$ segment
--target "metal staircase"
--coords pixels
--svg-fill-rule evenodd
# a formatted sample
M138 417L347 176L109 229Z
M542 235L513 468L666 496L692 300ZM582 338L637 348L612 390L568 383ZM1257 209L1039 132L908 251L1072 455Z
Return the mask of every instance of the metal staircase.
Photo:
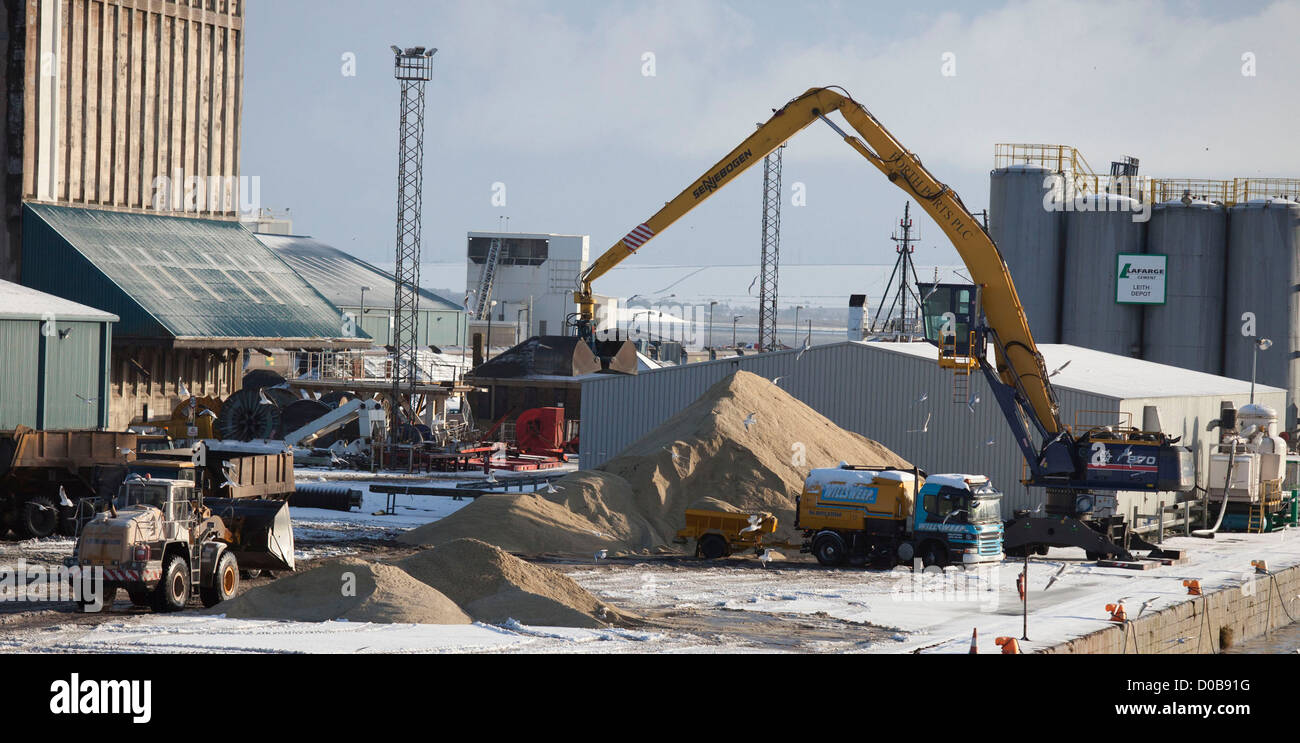
M474 314L475 320L487 321L491 306L491 297L496 270L498 266L502 249L502 240L498 238L492 238L477 290L477 304Z

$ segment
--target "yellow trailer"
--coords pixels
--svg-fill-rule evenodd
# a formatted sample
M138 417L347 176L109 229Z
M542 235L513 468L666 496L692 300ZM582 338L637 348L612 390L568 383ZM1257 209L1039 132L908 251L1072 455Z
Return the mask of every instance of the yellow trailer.
M773 543L764 543L764 536L773 534L777 528L777 518L768 512L751 513L698 509L689 509L685 512L686 526L677 532L677 542L685 543L693 539L696 544L695 556L710 559L716 559L753 548L757 553L769 546L778 546Z

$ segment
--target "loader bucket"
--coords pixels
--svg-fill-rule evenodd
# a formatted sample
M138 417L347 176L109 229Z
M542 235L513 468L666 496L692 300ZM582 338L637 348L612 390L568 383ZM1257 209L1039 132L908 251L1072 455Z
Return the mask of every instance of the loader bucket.
M274 570L294 570L294 540L287 501L253 499L205 498L204 503L214 515L220 517L233 536L231 549L242 568Z

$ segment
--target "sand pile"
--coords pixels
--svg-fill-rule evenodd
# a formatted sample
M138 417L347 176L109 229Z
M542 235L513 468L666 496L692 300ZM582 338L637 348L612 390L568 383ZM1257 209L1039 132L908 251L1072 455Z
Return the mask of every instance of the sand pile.
M853 464L911 468L910 464L884 446L840 427L766 379L743 370L715 384L704 395L597 470L576 473L556 482L558 493L524 497L494 496L483 498L448 517L408 532L398 540L413 544L436 545L467 537L480 539L511 551L589 553L596 547L619 551L644 551L671 544L676 531L684 525L684 510L694 507L750 512L769 511L779 518L778 539L793 537L794 501L810 468L831 467L843 460ZM593 531L594 543L581 534Z
M476 621L498 624L514 619L527 625L601 628L618 618L613 609L603 604L571 579L558 571L530 564L482 541L462 538L397 561L396 565L457 603Z
M233 618L254 618L317 622L341 619L359 622L440 624L469 624L473 620L448 597L397 567L350 558L346 558L311 570L282 578L266 585L253 588L207 611ZM344 595L349 585L353 595Z

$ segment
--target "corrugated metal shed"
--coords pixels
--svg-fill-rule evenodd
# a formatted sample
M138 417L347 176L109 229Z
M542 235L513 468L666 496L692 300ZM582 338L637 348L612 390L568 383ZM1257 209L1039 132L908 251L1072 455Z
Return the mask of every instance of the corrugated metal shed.
M255 238L276 254L319 292L340 309L362 315L361 328L380 346L391 344L391 314L396 279L392 274L311 237L264 234L257 234ZM461 305L427 290L420 289L417 344L422 345L460 345L466 342L468 322ZM362 314L362 286L366 287L364 314Z
M43 429L94 429L108 426L109 352L115 315L8 282L0 281L0 357L4 364L4 373L0 375L0 430L11 430L19 425Z
M1006 494L1006 509L1034 507L1041 496L1022 487L1023 459L982 376L971 377L971 390L981 401L973 406L953 402L952 373L937 366L935 349L927 344L844 343L814 347L803 353L789 351L719 360L645 372L635 377L604 377L583 381L580 462L585 469L600 465L698 398L712 384L741 369L772 379L781 376L780 387L843 427L882 442L928 472L957 471L988 474ZM1239 407L1249 400L1249 383L1064 345L1040 346L1050 370L1070 364L1053 379L1065 425L1113 422L1126 413L1140 426L1144 404L1158 405L1165 432L1181 436L1203 457L1211 436L1204 426L1218 414L1220 400L1231 400ZM1256 399L1280 410L1286 395L1281 389L1259 387ZM1134 500L1148 513L1155 504L1136 496L1121 506L1130 508Z
M122 319L116 330L120 338L164 338L179 346L220 345L226 347L289 340L313 347L369 345L367 340L346 336L340 311L238 223L29 203L24 206L23 284L58 296L80 300L113 312Z

